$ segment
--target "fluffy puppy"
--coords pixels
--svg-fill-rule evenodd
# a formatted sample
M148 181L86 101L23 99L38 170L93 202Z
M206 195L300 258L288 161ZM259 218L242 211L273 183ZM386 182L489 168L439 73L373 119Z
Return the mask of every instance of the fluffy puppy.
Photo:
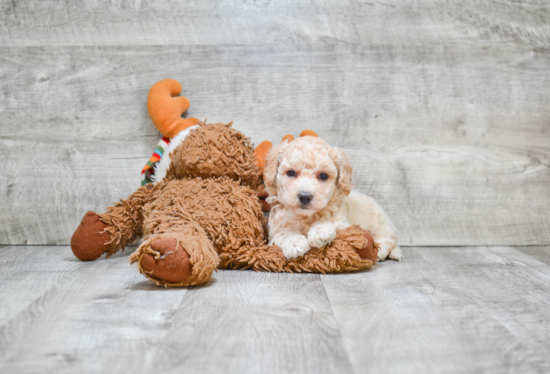
M343 151L333 148L320 138L311 136L304 136L291 141L284 141L269 152L264 173L264 182L269 196L267 200L272 206L268 225L270 243L280 246L286 258L295 258L303 255L312 248L321 248L329 244L335 239L337 230L356 224L371 232L379 246L378 259L383 260L387 257L396 260L402 260L402 253L397 241L396 229L382 208L370 197L351 190L352 186L352 166Z

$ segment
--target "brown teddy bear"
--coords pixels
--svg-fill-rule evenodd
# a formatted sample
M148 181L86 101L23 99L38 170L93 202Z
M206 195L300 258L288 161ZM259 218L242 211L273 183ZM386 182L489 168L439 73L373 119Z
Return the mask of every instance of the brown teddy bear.
M71 247L76 257L82 260L95 260L105 252L108 257L141 237L143 241L130 259L146 277L158 284L168 287L200 285L207 282L216 268L244 269L249 268L259 271L340 273L366 269L376 263L376 245L369 233L356 226L341 230L330 245L322 249L312 249L302 257L287 261L279 247L266 245L266 223L258 195L261 190L261 167L271 143L264 143L254 151L249 139L228 124L205 124L193 119L178 120L190 103L185 99L174 97L182 88L174 79L158 82L151 90L148 100L148 109L159 130L167 137L167 128L173 138L163 159L165 167L158 163L154 182L141 187L127 199L107 208L107 212L99 215L93 212L87 212L72 238ZM157 109L164 113L164 118L158 121Z

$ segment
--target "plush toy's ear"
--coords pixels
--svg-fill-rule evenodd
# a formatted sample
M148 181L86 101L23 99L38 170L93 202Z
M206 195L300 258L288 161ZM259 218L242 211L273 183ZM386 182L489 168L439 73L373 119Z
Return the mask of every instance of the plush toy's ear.
M263 174L264 182L266 189L270 196L276 196L277 194L276 178L279 165L282 160L284 148L285 150L288 145L288 141L284 141L271 149L268 154L266 159L266 163Z
M189 100L185 97L181 96L177 96L181 91L182 87L180 83L173 79L167 79L155 83L150 89L147 100L147 108L150 116L157 129L167 138L172 138L185 129L198 124L199 120L195 118L188 118L184 119L180 117L190 106Z
M330 156L336 164L338 170L338 174L337 183L346 196L350 194L352 187L352 175L353 169L352 165L348 160L346 154L342 150L334 147L330 154Z

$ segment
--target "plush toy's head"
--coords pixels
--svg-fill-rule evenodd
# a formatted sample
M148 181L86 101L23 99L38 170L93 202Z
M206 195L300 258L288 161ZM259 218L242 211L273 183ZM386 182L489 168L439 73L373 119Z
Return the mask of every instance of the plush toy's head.
M225 176L256 189L260 183L261 171L256 162L256 157L249 138L231 127L231 123L227 124L203 124L195 118L181 118L182 114L189 108L189 100L182 96L177 96L182 88L178 81L167 79L155 83L149 92L147 103L149 113L154 124L163 135L171 140L163 156L155 167L152 178L152 183L157 183L164 179L180 179L200 177L205 178Z
M231 127L231 123L227 124L200 124L198 128L192 129L179 145L177 145L169 155L170 164L166 172L166 179L179 179L200 177L205 178L226 176L256 189L260 181L261 172L255 162L254 150L250 143L250 139Z

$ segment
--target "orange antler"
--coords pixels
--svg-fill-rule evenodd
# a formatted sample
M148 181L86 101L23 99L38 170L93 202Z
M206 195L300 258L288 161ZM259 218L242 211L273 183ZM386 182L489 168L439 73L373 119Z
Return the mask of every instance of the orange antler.
M189 100L185 97L181 96L177 96L181 91L182 87L180 83L173 79L165 79L154 84L150 89L147 100L147 107L150 117L157 128L165 137L172 138L183 130L194 125L198 124L199 120L195 118L188 118L184 119L180 117L190 106Z
M299 136L301 137L306 136L311 136L318 137L318 136L313 130L307 129L301 132Z
M272 143L269 141L265 140L258 145L254 151L254 153L256 157L256 165L262 170L264 169L266 160L265 159L272 147Z
M306 129L301 132L299 136L301 137L306 136L311 136L318 137L318 135L312 130ZM286 141L290 142L294 140L294 136L292 134L288 134L284 136L281 141Z

